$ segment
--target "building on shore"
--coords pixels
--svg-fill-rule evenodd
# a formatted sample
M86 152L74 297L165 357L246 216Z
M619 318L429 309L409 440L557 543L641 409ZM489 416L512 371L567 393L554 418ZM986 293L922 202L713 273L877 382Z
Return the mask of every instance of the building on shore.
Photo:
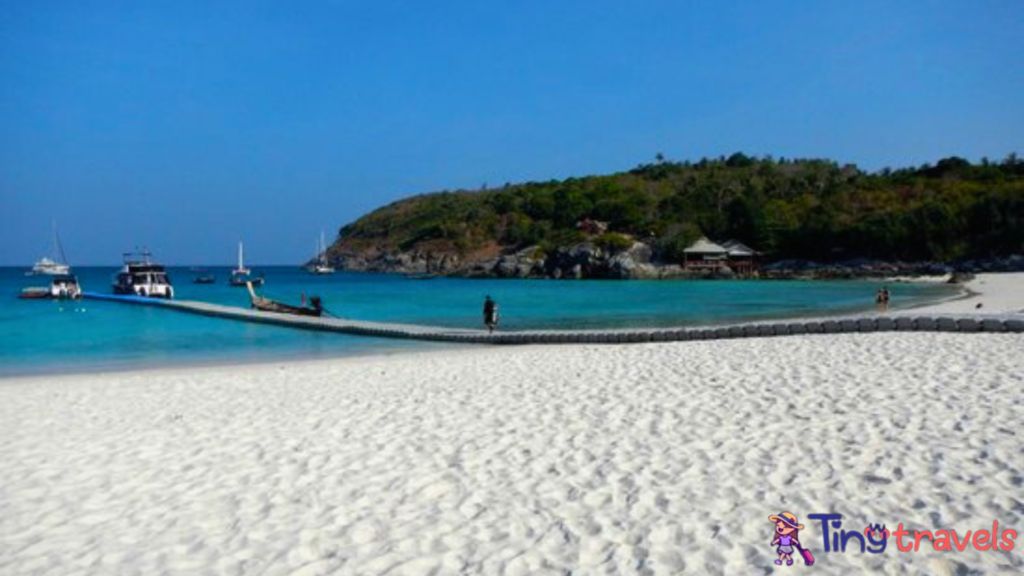
M742 275L748 275L753 273L755 269L758 252L736 240L728 240L720 245L728 251L728 257L729 267L736 273Z
M728 265L728 250L722 246L709 240L708 238L702 237L684 250L684 268L688 270L719 270Z
M758 252L736 240L730 240L720 243L714 242L703 236L684 250L684 269L698 271L721 271L727 269L741 275L748 275L754 273Z

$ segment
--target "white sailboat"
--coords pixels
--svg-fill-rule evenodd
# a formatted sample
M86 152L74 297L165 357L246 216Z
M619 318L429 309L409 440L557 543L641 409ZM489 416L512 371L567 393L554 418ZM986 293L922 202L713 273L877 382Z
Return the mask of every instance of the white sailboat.
M337 270L329 264L326 253L326 246L322 230L317 248L317 255L316 262L308 269L312 274L321 275L325 275L334 274Z
M244 250L243 243L239 240L238 251L238 264L236 269L232 270L229 282L232 286L241 287L250 284L257 286L263 285L264 281L264 277L251 277L251 270L244 266Z
M57 231L56 224L54 221L53 226L53 238L54 244L52 258L48 257L44 257L35 263L30 271L26 272L26 275L66 275L70 273L70 267L67 262Z

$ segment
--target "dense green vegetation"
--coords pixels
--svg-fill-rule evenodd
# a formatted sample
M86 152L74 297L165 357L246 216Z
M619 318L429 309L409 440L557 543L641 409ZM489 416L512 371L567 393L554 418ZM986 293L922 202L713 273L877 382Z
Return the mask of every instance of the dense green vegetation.
M1024 162L1012 154L1002 161L973 163L952 156L932 165L867 173L852 165L841 166L832 161L755 158L739 154L696 162L670 162L661 158L625 173L505 186L498 190L443 192L406 199L373 212L342 229L340 249L468 253L488 247L511 251L538 244L545 251L579 242L589 235L577 230L577 222L587 218L608 223L608 231L595 240L612 249L628 245L627 235L650 243L664 260L678 260L684 247L702 234L715 239L736 238L766 253L771 259L794 258L831 261L860 257L910 261L962 259L1024 253Z

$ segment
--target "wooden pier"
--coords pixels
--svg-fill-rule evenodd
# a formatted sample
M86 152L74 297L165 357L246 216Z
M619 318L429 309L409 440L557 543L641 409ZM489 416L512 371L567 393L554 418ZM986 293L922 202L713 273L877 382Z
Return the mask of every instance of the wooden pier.
M805 319L796 319L673 328L580 330L536 330L488 332L482 329L467 329L364 321L327 317L319 318L264 312L244 308L194 301L167 300L85 292L83 298L154 307L206 316L307 330L330 332L371 337L482 344L548 344L589 343L600 344L683 341L778 336L805 334L859 333L891 331L964 332L1024 332L1024 314L984 315L930 314L907 311L892 313Z

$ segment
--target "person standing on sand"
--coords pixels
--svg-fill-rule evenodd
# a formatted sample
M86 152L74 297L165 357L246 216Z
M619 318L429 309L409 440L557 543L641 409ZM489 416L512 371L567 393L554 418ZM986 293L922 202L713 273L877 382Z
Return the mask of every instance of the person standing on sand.
M498 305L489 295L486 296L483 308L483 317L485 325L491 333L496 329L498 322Z

